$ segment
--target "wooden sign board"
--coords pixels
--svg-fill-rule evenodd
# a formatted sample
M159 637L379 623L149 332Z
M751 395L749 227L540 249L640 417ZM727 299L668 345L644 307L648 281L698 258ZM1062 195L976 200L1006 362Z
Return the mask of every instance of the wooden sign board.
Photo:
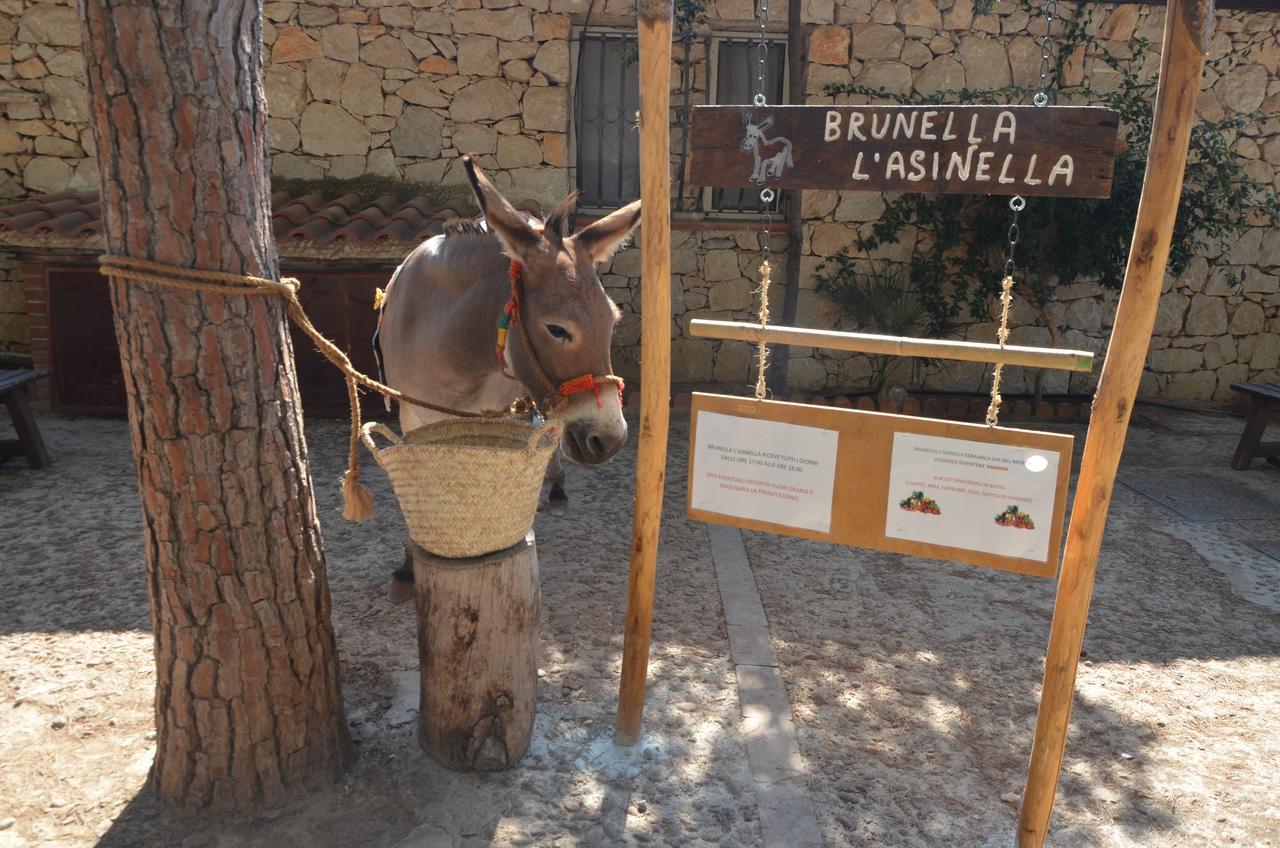
M699 186L781 188L1104 198L1110 197L1119 122L1116 111L1099 107L913 105L909 106L810 106L695 106L690 129L689 183Z
M923 557L967 563L1042 577L1056 576L1073 448L1073 436L889 414L697 393L692 402L688 514L693 519Z

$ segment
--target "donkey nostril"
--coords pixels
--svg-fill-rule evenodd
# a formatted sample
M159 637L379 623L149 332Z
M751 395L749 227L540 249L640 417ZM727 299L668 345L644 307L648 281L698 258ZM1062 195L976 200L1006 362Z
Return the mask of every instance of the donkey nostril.
M603 440L597 435L593 435L588 438L587 443L590 455L596 457L604 455L606 450Z

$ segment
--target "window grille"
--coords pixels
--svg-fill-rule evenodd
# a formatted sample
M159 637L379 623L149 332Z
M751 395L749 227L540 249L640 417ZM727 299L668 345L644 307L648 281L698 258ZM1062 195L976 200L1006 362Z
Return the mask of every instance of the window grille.
M639 197L639 136L632 129L639 106L639 88L636 35L632 34L591 30L577 37L578 55L575 94L575 115L577 182L582 207L613 210Z

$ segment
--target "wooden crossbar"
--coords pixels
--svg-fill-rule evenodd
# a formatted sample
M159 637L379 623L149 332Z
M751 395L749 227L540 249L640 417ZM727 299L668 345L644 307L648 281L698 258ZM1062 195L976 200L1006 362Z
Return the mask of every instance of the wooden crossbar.
M997 344L949 340L913 338L772 325L764 327L756 323L695 319L690 322L689 331L692 337L756 342L762 338L766 343L831 349L871 354L944 359L1087 372L1093 369L1094 354L1088 351L1067 350L1022 346L1001 346Z

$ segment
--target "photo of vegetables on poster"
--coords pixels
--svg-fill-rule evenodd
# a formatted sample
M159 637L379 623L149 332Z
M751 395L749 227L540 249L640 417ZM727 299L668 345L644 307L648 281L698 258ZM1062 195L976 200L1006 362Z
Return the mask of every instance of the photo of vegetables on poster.
M901 432L894 435L890 474L885 536L1012 557L1044 559L1048 551L1060 457L1056 451Z

